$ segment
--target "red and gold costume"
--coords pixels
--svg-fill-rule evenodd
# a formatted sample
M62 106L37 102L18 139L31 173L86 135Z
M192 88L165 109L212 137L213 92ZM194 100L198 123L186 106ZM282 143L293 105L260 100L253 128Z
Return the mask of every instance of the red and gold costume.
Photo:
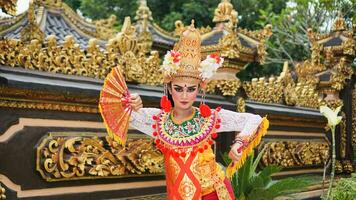
M265 134L268 127L268 121L260 116L247 113L238 113L218 108L212 110L205 105L194 109L192 116L187 120L181 123L177 123L174 118L167 99L163 98L162 109L152 108L142 108L137 112L131 112L131 118L130 125L144 133L154 137L157 148L161 150L164 155L165 160L166 178L168 199L173 200L189 200L210 199L229 200L235 199L231 185L220 165L216 162L214 153L211 147L214 143L214 140L220 132L239 132L239 138L243 138L239 150L242 152L240 160L232 162L226 171L228 177L231 177L235 172L243 163L247 156L260 141L262 136ZM174 79L180 79L188 81L206 81L204 77L208 77L211 72L200 69L204 67L210 68L209 63L204 61L201 64L200 47L200 33L191 25L187 30L183 32L179 42L175 46L168 59L169 61L163 63L166 67L165 80L167 84ZM213 55L209 59L216 59L220 64L220 58ZM108 118L104 121L108 124ZM126 138L121 136L119 138Z

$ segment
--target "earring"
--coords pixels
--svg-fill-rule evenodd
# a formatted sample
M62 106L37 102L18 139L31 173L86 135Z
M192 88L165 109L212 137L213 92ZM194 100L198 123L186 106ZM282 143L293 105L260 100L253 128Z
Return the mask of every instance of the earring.
M168 93L167 84L164 84L164 94L161 98L160 103L161 109L165 110L163 111L166 112L170 112L172 107L171 103L168 98Z
M205 104L205 90L203 90L202 98L201 99L201 103L199 107L200 113L204 118L207 117L209 117L211 114L211 110L209 106Z

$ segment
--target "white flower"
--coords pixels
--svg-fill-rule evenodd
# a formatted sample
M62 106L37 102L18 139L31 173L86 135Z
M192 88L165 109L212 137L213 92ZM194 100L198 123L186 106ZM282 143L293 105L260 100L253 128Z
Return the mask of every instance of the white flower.
M215 73L220 66L222 66L224 59L220 57L216 54L214 54L207 56L207 58L203 61L202 61L200 65L201 67L202 68L198 70L202 73L200 74L203 80L205 80L211 78Z
M328 121L328 126L330 127L334 127L340 123L342 118L341 116L338 116L338 114L342 106L340 106L333 111L333 110L326 106L320 106L320 113L324 115L327 119Z
M164 60L162 65L162 69L164 72L165 73L170 75L173 74L177 73L178 68L179 70L180 60L180 53L172 50L173 51L168 51L166 55L164 56Z

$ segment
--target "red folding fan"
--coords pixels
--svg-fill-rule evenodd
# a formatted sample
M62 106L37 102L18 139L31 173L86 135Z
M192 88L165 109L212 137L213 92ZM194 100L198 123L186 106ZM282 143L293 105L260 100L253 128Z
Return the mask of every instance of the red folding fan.
M125 145L127 137L127 133L129 125L129 121L132 110L132 108L129 103L129 99L130 95L124 78L118 67L114 67L105 79L103 87L100 94L99 105L99 109L107 129L108 135L120 144Z

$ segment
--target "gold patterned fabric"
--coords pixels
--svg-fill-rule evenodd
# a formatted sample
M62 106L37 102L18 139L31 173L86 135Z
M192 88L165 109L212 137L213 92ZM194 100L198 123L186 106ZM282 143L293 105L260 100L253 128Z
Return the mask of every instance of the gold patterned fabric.
M211 147L213 143L212 139L216 138L216 129L220 128L221 119L218 118L219 109L213 111L211 116L205 119L201 117L199 110L196 110L194 117L179 125L172 122L170 113L163 112L153 117L157 121L153 126L156 145L163 152L165 161L168 199L177 200L200 200L204 196L215 192L219 199L227 200L232 199L224 182L225 178L225 174L215 160L215 156ZM195 125L200 128L194 130Z

